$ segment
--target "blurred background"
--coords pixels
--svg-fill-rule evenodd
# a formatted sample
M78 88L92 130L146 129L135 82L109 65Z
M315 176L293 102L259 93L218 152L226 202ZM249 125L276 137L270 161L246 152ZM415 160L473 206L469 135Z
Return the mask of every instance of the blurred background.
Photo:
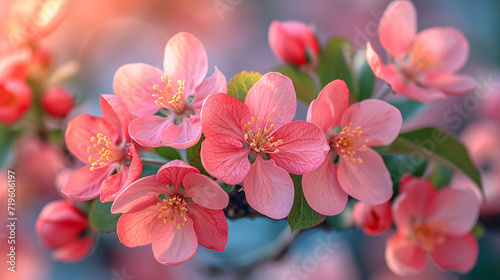
M100 93L112 93L112 81L115 70L127 63L142 62L162 67L164 47L169 38L181 31L191 32L201 40L207 50L210 76L216 65L228 79L243 70L264 72L282 63L272 54L268 41L268 27L272 20L298 20L314 25L323 46L333 36L345 36L359 49L364 48L369 40L381 54L377 33L378 21L389 1L333 0L302 1L298 0L88 0L70 2L59 27L37 43L52 54L52 69L62 68L75 74L63 84L76 98L78 104L65 119L55 125L63 125L80 113L100 115L99 98ZM390 234L374 237L366 236L356 228L340 231L317 228L292 235L286 221L275 221L265 218L245 218L229 222L229 242L224 252L214 252L201 247L194 259L175 267L166 267L155 261L150 246L131 249L120 244L116 234L99 234L96 248L84 261L70 264L51 261L51 252L42 246L34 232L35 221L45 203L62 198L56 188L64 179L63 172L68 165L67 155L58 147L31 135L24 137L5 153L2 161L17 174L17 273L8 272L4 260L0 272L0 279L257 279L400 279L387 269L384 257L385 242ZM420 116L405 125L404 129L432 125L442 128L474 146L478 141L473 137L485 132L481 139L492 139L486 153L499 156L500 146L500 64L500 16L500 2L493 0L474 1L458 0L416 1L419 30L434 26L453 26L461 30L469 40L471 53L465 72L475 77L481 85L477 91L465 97L452 98L423 108ZM429 262L424 273L407 279L500 279L500 223L498 212L488 216L484 236L479 240L480 254L476 267L467 275L442 272ZM500 181L495 179L494 159L477 157L476 163L481 164L483 176L488 176L487 190L499 205ZM17 0L2 0L0 6L0 23L5 32L11 4ZM1 218L5 215L7 196L5 169L0 175ZM7 231L2 224L1 229L2 261L6 258ZM298 118L305 118L306 106L299 109ZM478 128L481 132L463 132ZM77 65L78 71L68 70Z

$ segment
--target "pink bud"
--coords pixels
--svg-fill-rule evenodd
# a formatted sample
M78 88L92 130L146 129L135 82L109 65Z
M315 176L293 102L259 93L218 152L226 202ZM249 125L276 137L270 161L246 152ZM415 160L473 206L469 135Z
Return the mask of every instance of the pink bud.
M296 21L284 21L286 22L273 21L269 28L269 40L271 48L277 57L278 56L282 61L300 66L316 61L319 54L319 44L314 31L311 27L302 22Z
M372 205L362 202L358 202L355 206L352 215L352 217L355 223L362 228L363 232L368 235L377 235L382 233L390 229L392 225L392 220L391 207L390 202L386 202L382 204L376 205Z
M0 122L6 125L10 125L14 123L23 117L28 110L31 105L33 96L31 89L24 81L13 79L0 83Z
M74 101L72 96L68 92L68 91L61 87L55 87L51 88L44 93L41 100L41 104L44 111L49 115L58 118L65 118L68 113L74 106Z

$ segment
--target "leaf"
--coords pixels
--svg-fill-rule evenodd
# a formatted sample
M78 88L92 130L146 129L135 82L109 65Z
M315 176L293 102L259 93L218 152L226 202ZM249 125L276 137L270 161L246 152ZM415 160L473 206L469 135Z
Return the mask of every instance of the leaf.
M417 116L421 113L423 112L430 107L430 106L431 105L412 100L402 100L404 101L401 101L389 102L398 109L399 109L402 115L404 123L405 122L406 122Z
M208 174L205 170L201 162L201 154L200 156L201 150L201 145L205 138L205 137L203 134L197 144L187 149L186 152L187 159L189 164L199 169L201 174L203 174L208 175Z
M233 77L228 85L228 94L235 97L244 103L247 94L251 87L258 81L262 78L261 74L257 72L251 72L243 71Z
M10 165L14 159L14 141L16 133L6 126L0 125L0 169L4 169L8 167Z
M350 64L354 50L353 45L347 39L340 37L334 37L327 45L320 54L317 72L322 86L323 87L332 81L338 79L345 81L351 93L355 93L356 93L356 89L354 86ZM351 94L352 98L356 95Z
M472 163L465 147L452 137L440 129L431 127L424 128L400 134L396 140L391 145L377 149L382 153L395 154L403 154L408 155L415 159L433 160L446 166L453 170L462 172L466 175L481 189L481 179L478 171Z
M355 75L357 79L357 86L358 84L357 92L358 102L372 97L375 83L375 76L372 71L366 60L366 49L360 49L354 58L353 66Z
M443 187L449 186L450 183L452 178L453 172L451 169L441 164L436 164L430 176L429 175L429 180L433 183L436 189L439 189Z
M306 103L306 104L310 104L313 100L317 98L317 96L313 79L307 73L302 71L296 67L292 66L280 66L282 67L277 67L270 70L272 72L277 72L282 74L288 77L292 80L296 93L298 99Z
M303 194L302 187L302 176L290 174L291 177L294 183L295 192L294 197L294 201L290 212L287 219L292 232L299 229L304 229L313 227L319 224L325 220L326 216L320 214L313 210L308 204Z
M352 218L352 213L354 205L354 203L348 203L346 207L342 212L337 215L332 216L328 216L326 219L326 223L329 225L334 229L338 231L343 231L351 228L354 227L354 222Z
M170 160L181 159L181 156L179 152L175 149L171 147L157 147L155 150L157 153L159 155L166 159Z
M234 190L235 186L236 185L230 185L223 182L221 182L221 185L220 183L222 189L227 193L229 193Z
M420 177L424 174L428 161L423 159L416 159L411 157L407 155L393 154L387 155L381 155L390 174L393 185L393 199L399 194L399 184L402 176L406 174L411 174L415 176ZM380 148L372 147L376 150Z
M92 202L90 209L89 218L90 224L93 230L99 232L108 233L115 232L117 223L119 218L120 218L121 214L111 214L111 207L114 202L101 203L99 197Z

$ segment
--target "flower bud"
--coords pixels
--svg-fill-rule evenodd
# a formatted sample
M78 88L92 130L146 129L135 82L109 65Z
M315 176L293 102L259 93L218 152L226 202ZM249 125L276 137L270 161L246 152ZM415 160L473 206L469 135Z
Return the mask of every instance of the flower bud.
M354 222L359 226L360 226L364 233L368 235L377 235L382 233L390 229L392 225L392 220L391 207L390 202L383 203L378 205L372 205L362 202L358 202L354 207L352 215Z
M14 79L0 83L0 123L7 125L10 125L16 122L23 117L28 110L31 105L33 98L31 88L24 82L20 80Z
M65 118L70 110L74 107L74 102L73 98L69 92L65 89L61 87L53 87L46 91L43 95L41 99L41 104L44 111L49 115L58 118Z

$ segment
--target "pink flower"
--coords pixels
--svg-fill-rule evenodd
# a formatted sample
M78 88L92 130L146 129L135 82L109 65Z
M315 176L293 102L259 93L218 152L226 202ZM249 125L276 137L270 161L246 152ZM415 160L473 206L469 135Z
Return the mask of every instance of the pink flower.
M42 210L36 222L36 231L44 246L54 250L52 256L55 260L65 262L75 262L80 260L89 255L93 248L95 243L95 235L86 232L90 230L88 221L86 216L69 201L59 200L47 204Z
M142 172L142 162L127 131L130 120L130 115L122 101L115 95L101 95L100 106L103 114L103 118L84 114L80 115L69 122L65 135L66 142L70 152L87 165L72 174L62 192L74 200L83 201L92 199L100 195L101 202L108 202L113 201L120 191L138 178Z
M286 62L300 66L315 62L319 55L319 44L314 29L302 22L296 21L290 21L280 22L275 20L270 24L268 35L271 48L277 57Z
M113 84L115 94L119 96L127 106L132 115L137 116L130 124L130 133L132 138L141 145L150 147L167 146L180 149L184 149L192 146L198 142L201 136L201 126L200 113L203 102L208 96L214 93L227 93L226 78L216 67L214 73L210 78L205 79L208 67L207 57L204 47L196 37L188 33L179 33L169 40L165 48L164 71L146 64L128 64L122 67L116 72Z
M382 63L379 57L369 42L367 45L366 58L376 77L384 80L391 85L393 91L402 94L411 99L423 102L432 102L443 99L448 95L461 95L466 94L476 89L477 83L472 77L455 73L465 65L469 55L469 48L468 41L460 31L452 27L430 28L417 33L417 21L415 6L409 1L394 1L388 7L381 19L379 27L379 35L381 44L389 54L391 64L387 65Z
M363 232L368 235L378 235L387 231L392 227L392 221L391 206L390 202L386 202L382 204L377 205L373 205L361 202L357 202L354 207L352 217L355 223L362 228Z
M143 246L151 243L155 258L162 264L175 265L182 263L193 257L197 250L199 244L207 248L222 252L227 243L228 233L227 223L222 209L227 206L229 198L219 185L206 176L200 174L197 169L179 160L174 160L162 166L156 175L142 178L129 186L117 197L112 207L112 213L124 213L120 218L117 225L117 233L120 240L123 244L129 247Z
M312 102L309 108L307 120L319 126L328 139L331 149L325 160L319 168L303 176L303 189L305 197L311 207L318 212L325 215L335 215L343 211L347 202L347 194L367 204L380 204L389 200L392 195L392 182L387 168L381 156L369 147L388 145L394 141L402 127L402 116L398 109L383 101L370 99L349 106L349 91L345 82L341 80L335 80L327 85L320 93L317 99ZM338 154L338 166L333 163Z
M289 78L278 73L267 73L249 91L244 103L231 96L223 94L215 94L206 100L202 110L202 122L203 132L206 138L202 143L201 158L205 171L228 184L237 184L243 182L246 198L250 206L261 213L275 219L281 219L287 216L292 206L294 195L294 188L293 183L288 173L299 174L304 174L318 167L323 161L328 150L326 140L320 129L315 125L302 121L291 122L294 118L296 107L296 97L292 82Z
M478 256L478 243L471 231L477 220L479 212L479 202L472 192L449 188L446 188L436 191L432 183L424 179L414 179L405 186L403 191L394 201L392 210L394 219L398 232L391 236L386 245L386 261L390 269L395 273L401 275L414 274L424 269L426 262L426 251L439 268L447 270L454 270L465 274L473 268Z
M65 89L61 87L54 87L48 89L42 96L41 101L41 105L44 111L49 115L58 118L65 118L74 105L74 101L72 95Z

